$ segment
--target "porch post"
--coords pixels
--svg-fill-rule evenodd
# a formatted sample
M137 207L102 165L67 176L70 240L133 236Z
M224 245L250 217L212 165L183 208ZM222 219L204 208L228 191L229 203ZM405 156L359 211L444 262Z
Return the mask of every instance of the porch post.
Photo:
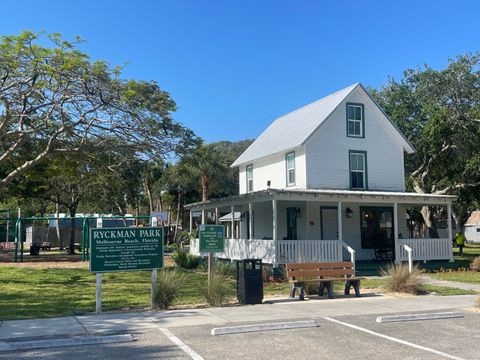
M343 235L342 214L342 202L338 200L337 209L337 217L338 225L337 223L338 231L338 239L339 243L338 252L338 259L339 261L343 261Z
M231 208L231 212L232 216L231 221L231 239L234 239L235 237L235 226L234 211L234 207L232 204Z
M205 224L206 222L206 215L205 210L203 207L201 214L201 224Z
M448 239L450 245L450 243L453 235L452 234L452 222L451 220L452 216L451 203L449 202L447 206L447 213L448 231ZM453 262L454 261L453 256L453 250L451 247L449 262Z
M215 224L218 224L219 222L219 211L217 206L215 209Z
M248 206L249 222L248 227L249 225L249 238L250 240L253 239L253 207L252 203L249 203Z
M272 239L275 241L277 241L277 235L278 237L277 230L277 200L273 199L275 200L272 200Z
M398 203L396 202L395 201L393 211L394 231L394 235L395 255L395 263L399 264L401 262L400 259L400 250L401 252L400 245L398 235Z
M193 218L192 209L190 209L189 214L189 233L192 233L193 229Z

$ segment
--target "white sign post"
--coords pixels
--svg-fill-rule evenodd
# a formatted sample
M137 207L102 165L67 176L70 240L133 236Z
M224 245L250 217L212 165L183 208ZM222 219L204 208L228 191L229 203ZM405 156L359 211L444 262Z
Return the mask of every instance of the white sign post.
M152 271L151 278L151 308L153 309L155 306L156 289L157 277L157 269L153 269ZM158 219L156 216L152 216L154 217L151 217L151 226L158 226Z
M100 314L102 311L102 273L98 272L96 274L96 314ZM102 228L103 226L103 219L101 218L97 218L97 225L96 223L97 228Z

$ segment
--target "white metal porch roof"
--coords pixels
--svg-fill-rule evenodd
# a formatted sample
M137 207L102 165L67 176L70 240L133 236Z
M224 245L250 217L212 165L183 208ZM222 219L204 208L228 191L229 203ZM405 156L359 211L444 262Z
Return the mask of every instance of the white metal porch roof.
M272 200L295 201L353 202L366 203L401 203L421 206L426 205L445 205L454 201L457 197L453 195L422 194L406 192L370 191L339 190L327 189L307 189L301 190L270 189L210 200L203 202L198 202L185 205L185 208L193 210L202 209L212 209L245 204Z

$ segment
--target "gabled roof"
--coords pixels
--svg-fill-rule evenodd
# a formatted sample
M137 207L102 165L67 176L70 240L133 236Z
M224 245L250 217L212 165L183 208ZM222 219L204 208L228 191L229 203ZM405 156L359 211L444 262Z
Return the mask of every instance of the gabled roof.
M414 153L413 148L400 131L390 120L383 111L360 83L356 83L318 100L283 116L275 120L235 161L231 166L234 167L280 152L286 151L305 144L311 136L330 116L343 101L358 87L362 89L370 98L378 109L387 119L393 131L399 137L403 144L405 150L409 153Z

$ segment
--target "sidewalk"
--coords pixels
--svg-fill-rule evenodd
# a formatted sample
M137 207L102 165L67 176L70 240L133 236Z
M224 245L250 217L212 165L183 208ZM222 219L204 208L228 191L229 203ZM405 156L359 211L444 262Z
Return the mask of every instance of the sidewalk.
M260 322L268 322L282 320L294 320L314 319L326 316L381 314L408 312L417 312L472 307L477 295L400 297L382 296L374 294L366 294L359 298L313 299L305 301L300 301L292 299L283 299L267 300L264 304L256 305L168 311L156 312L152 311L129 313L113 313L97 315L75 316L55 318L27 320L5 321L0 324L0 341L11 340L29 339L39 337L66 337L76 335L106 334L111 333L142 331L146 329L162 327L168 328L203 325L223 325L231 323Z
M425 284L431 285L442 286L446 287L457 288L465 290L470 290L475 291L480 293L480 284L477 284L461 282L450 281L434 279L427 276L422 276L422 278Z

